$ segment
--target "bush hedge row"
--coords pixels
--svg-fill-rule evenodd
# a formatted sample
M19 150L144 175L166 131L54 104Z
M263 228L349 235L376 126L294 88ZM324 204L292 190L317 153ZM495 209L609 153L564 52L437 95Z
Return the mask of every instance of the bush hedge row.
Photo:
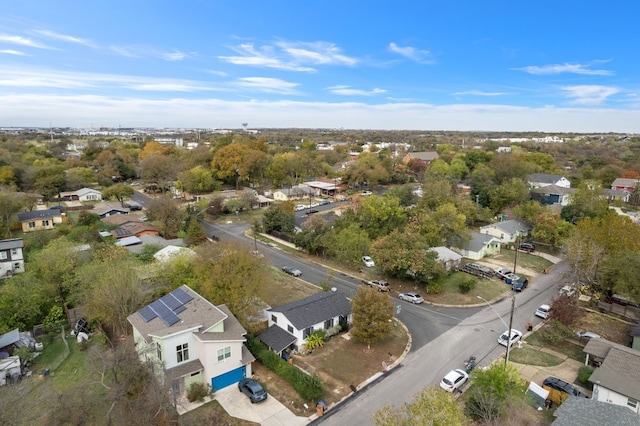
M320 379L317 375L308 375L296 367L283 360L279 355L265 347L258 339L251 335L247 335L247 346L252 354L268 368L288 382L304 400L310 401L320 399L324 391L323 385Z

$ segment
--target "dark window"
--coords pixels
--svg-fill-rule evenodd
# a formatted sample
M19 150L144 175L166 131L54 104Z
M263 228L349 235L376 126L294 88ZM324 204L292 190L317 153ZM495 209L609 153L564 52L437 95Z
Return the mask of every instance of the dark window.
M303 339L305 339L314 332L313 326L308 328L304 329L303 334Z
M275 323L277 323L277 318L276 316L272 314L271 316L271 320Z
M188 344L186 342L185 344L179 345L176 347L177 353L177 361L180 362L187 361L189 358L188 348Z
M289 333L293 334L294 332L294 330L292 326L290 324L289 326L288 324L287 329L289 332Z

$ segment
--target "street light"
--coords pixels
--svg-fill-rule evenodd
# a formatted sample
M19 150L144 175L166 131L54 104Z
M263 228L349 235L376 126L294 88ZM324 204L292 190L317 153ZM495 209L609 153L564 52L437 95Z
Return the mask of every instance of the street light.
M490 303L489 301L478 295L477 298L483 300L491 309L498 317L506 327L508 327L507 323L504 320L500 315L493 307Z

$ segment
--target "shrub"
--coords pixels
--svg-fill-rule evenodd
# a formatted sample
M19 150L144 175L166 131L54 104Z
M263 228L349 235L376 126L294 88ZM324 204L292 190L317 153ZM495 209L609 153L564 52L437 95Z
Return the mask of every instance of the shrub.
M592 388L593 384L589 381L589 379L594 370L594 368L589 366L583 366L579 368L578 375L578 381L584 385L590 388Z
M204 398L213 394L211 388L207 384L200 382L195 382L197 383L192 383L189 387L187 391L187 399L191 402L197 401L200 402L204 401Z
M561 341L573 335L573 331L569 328L556 319L552 319L550 323L547 326L540 330L541 336L546 340L551 343L556 343Z
M275 353L267 348L252 335L247 335L247 346L252 354L268 368L281 377L290 384L303 399L308 400L316 400L320 398L324 391L323 385L319 377L316 375L311 376L303 372L295 366L288 363Z
M310 351L323 346L325 342L324 337L325 335L324 330L319 330L306 337L307 338L304 346L306 351Z
M461 282L459 284L459 291L464 294L468 293L473 289L474 289L477 283L477 278L471 276L466 278Z

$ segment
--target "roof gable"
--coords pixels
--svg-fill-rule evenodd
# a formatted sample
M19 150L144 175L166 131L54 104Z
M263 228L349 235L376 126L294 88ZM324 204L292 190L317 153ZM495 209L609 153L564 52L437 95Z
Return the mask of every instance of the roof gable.
M18 248L22 248L24 247L24 243L23 239L19 238L15 239L11 239L1 240L0 243L0 250L13 249Z
M497 228L509 234L514 234L517 232L521 232L528 233L531 229L531 227L520 221L516 219L511 219L506 221L496 222L491 224L480 228L481 230L486 229L493 227Z
M554 184L563 179L564 177L560 175L541 173L534 173L529 176L529 181L532 182L551 184Z
M340 293L336 292L320 292L306 298L283 305L269 309L270 312L280 312L287 318L296 329L300 330L338 316L348 316L351 312L351 307L350 303L346 297Z
M585 347L584 352L600 357L604 359L600 367L596 369L589 379L592 383L597 383L601 386L621 394L635 399L640 400L640 369L640 351L635 350L600 338L601 339L591 339Z

